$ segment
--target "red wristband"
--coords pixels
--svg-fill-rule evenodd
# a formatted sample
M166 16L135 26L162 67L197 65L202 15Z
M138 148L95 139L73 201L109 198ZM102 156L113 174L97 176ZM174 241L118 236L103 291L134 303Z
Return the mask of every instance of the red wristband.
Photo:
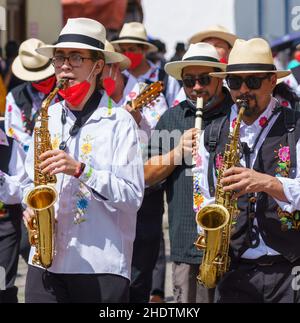
M85 168L86 165L85 164L81 162L80 164L81 165L77 167L73 176L76 178L79 178L83 172Z

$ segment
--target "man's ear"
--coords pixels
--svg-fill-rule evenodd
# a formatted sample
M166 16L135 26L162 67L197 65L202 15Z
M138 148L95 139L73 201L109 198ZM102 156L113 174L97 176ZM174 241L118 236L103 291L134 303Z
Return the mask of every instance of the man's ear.
M104 69L105 61L103 59L99 59L101 60L98 60L95 67L95 72L96 70L97 74L102 73L103 67Z
M277 78L278 80L277 75L275 72L271 77L271 81L272 89L273 91L274 89L277 84Z

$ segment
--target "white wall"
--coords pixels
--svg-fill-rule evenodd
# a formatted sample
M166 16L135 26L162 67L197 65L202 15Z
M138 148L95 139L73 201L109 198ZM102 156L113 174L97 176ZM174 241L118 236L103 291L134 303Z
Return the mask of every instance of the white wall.
M187 43L188 39L195 33L215 24L220 24L228 28L230 31L235 32L234 9L234 0L143 0L142 2L144 14L144 22L149 36L153 38L158 38L165 42L167 46L167 58L169 58L173 55L176 42L180 41Z

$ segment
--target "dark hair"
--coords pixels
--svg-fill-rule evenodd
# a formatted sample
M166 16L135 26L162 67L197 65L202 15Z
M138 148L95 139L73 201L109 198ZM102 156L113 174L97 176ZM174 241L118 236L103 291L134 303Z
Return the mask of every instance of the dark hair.
M5 46L6 57L9 58L16 58L14 57L18 56L18 52L19 46L17 42L15 41L8 41Z
M273 92L273 96L277 96L277 95L281 97L285 100L289 101L290 105L291 103L292 108L295 108L296 102L297 104L300 100L300 99L290 86L286 83L284 82L280 82L282 83L277 84L274 89Z
M104 60L105 63L105 58L104 54L100 51L92 50L90 50L91 57L94 62L95 62L101 59Z

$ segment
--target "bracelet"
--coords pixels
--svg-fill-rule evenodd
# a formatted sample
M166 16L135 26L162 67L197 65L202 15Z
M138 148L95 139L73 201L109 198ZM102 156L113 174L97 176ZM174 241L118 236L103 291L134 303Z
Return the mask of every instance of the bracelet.
M79 178L83 172L85 168L86 164L81 162L80 164L81 165L77 167L73 176L76 178Z

